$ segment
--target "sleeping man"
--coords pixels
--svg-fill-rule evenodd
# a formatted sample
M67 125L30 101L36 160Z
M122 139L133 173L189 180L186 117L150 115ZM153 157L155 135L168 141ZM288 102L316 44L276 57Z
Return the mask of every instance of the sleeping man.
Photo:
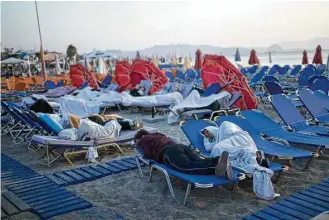
M194 151L189 147L185 145L176 143L170 138L163 134L159 133L150 133L141 128L135 136L135 142L142 150L144 154L145 158L154 160L155 161L166 164L170 168L178 171L183 173L199 175L215 174L219 176L224 176L230 179L234 178L232 168L228 160L228 152L224 152L220 155L215 157L209 158L202 158Z
M224 152L229 152L229 160L232 166L243 170L247 173L253 174L253 188L258 197L264 199L269 200L273 199L277 196L274 192L271 180L273 174L272 170L268 169L269 165L268 159L265 159L262 152L257 150L257 148L252 138L249 133L243 130L238 126L230 122L226 121L221 124L219 128L214 126L209 126L199 131L204 138L204 144L206 151L210 152L210 157L215 157L220 155Z

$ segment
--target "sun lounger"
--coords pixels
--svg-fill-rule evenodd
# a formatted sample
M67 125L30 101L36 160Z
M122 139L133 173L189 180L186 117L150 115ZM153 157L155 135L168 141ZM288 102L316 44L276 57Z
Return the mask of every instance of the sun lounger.
M232 92L231 95L232 95L230 100L228 104L226 109L221 109L217 111L214 111L210 109L198 109L185 111L181 113L181 117L184 118L192 117L192 116L196 119L198 119L198 115L204 115L211 114L210 118L214 117L217 113L221 113L224 112L224 114L227 114L227 111L231 109L236 102L242 97L240 92Z
M167 184L172 197L177 201L178 201L174 192L170 177L171 176L184 181L187 182L187 187L184 198L183 205L186 205L187 198L190 193L191 188L209 188L221 186L227 184L234 184L232 190L234 192L236 188L239 181L245 179L245 175L234 170L233 173L233 179L229 180L229 179L225 177L221 177L214 175L195 175L182 173L178 171L172 169L163 164L145 158L143 152L140 148L136 148L140 155L136 156L136 161L138 166L139 172L143 178L143 172L141 168L140 161L147 163L151 168L149 177L149 181L151 181L152 175L154 169L158 170L164 174L166 179Z
M315 91L313 91L315 95L316 95L318 99L320 99L322 103L327 109L328 111L329 109L329 98L328 94L324 93L323 91L317 90Z
M280 67L278 64L273 65L272 67L267 74L268 75L276 75L277 74Z
M309 112L317 124L325 124L329 125L329 111L322 103L312 91L308 89L300 89L296 93L301 101Z
M194 84L190 83L180 83L179 85L181 92L181 93L185 99L188 95L189 95L192 90L194 86Z
M44 86L49 90L50 89L55 89L56 87L56 83L50 80L48 80L44 82Z
M74 164L70 158L72 156L83 153L87 152L88 147L92 147L103 148L107 149L107 147L113 147L117 149L124 155L124 153L121 148L118 144L121 143L127 143L133 140L134 137L138 130L132 130L128 131L121 131L119 137L115 138L103 138L91 141L83 141L63 140L56 136L47 136L33 135L31 140L31 144L41 146L45 149L45 153L37 160L42 164L49 166L54 162L63 156L72 167ZM157 132L157 128L145 127L142 129L144 129L151 133ZM62 153L58 153L59 149L63 151ZM51 154L54 157L51 160Z
M184 133L190 142L191 146L199 150L201 154L209 158L210 152L206 151L203 141L203 137L201 136L200 131L201 130L208 126L217 126L217 124L216 123L204 120L188 120L188 121L181 123L181 128ZM286 167L281 165L282 164L274 163L270 163L270 165L269 169L273 170L274 173L278 174L277 178L276 176L276 181L277 180L282 172L286 170ZM246 173L245 171L239 168L235 167L233 168L241 172Z
M285 76L288 72L290 70L290 66L288 65L284 65L283 67L279 68L278 73L279 76Z
M309 87L312 91L319 90L323 91L324 93L328 94L329 90L329 79L327 77L320 75L322 76L314 76L309 79Z
M263 138L261 133L251 126L248 121L241 116L233 115L228 116L222 116L217 120L215 122L219 127L223 121L227 121L231 122L239 126L240 128L249 133L253 139L258 149L264 152L265 156L270 157L271 160L275 159L284 160L308 159L305 169L307 169L312 160L318 153L313 153L309 151L290 147L288 142L284 141L280 141L275 140L271 141L270 139L267 140Z
M319 65L316 69L314 73L315 76L320 76L324 74L322 73L324 73L326 69L326 65L324 64L320 64L322 65Z
M98 84L100 88L107 88L111 83L112 79L112 75L108 75L104 78L103 82L101 82L97 81Z
M285 140L290 143L307 145L313 147L317 147L317 152L321 150L321 148L325 147L329 147L329 138L324 136L317 136L309 134L292 132L288 131L278 124L271 119L263 113L257 110L248 110L246 111L242 111L241 114L249 123L253 128L262 133L265 137L269 137L274 138L279 140Z
M297 76L299 73L302 67L301 65L296 65L292 70L288 76L289 78L293 78Z
M264 86L268 94L271 95L281 94L285 94L285 93L281 86L278 82L270 81L268 81L264 83ZM300 107L303 106L303 105L295 94L287 94L288 98L293 101L293 103L296 107Z
M273 107L286 125L290 129L293 131L301 133L311 133L320 135L329 136L329 128L318 126L313 126L308 123L304 117L300 114L299 110L295 107L291 101L287 96L281 94L277 94L277 95L270 96L269 99Z

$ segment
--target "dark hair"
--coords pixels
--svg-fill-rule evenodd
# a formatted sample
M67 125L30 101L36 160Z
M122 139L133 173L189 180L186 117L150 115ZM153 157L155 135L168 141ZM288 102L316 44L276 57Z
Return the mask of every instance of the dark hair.
M149 132L143 129L140 129L136 134L134 138L135 143L137 139L138 140L141 139L142 136L150 134L149 133Z

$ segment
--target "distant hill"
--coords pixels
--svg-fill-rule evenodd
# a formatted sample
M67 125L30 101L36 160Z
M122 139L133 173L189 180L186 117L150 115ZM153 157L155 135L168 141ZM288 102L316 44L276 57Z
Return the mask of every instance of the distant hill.
M254 47L254 48L234 46L235 47L219 47L207 45L195 45L181 44L157 45L147 48L139 50L141 55L153 56L151 55L165 56L169 54L176 54L176 56L184 56L191 55L193 58L197 49L201 50L203 54L219 54L230 56L235 54L237 48L239 48L240 54L243 55L249 54L251 49L255 49L257 53L280 52L301 51L305 49L311 51L315 49L317 45L321 45L323 49L329 49L329 38L316 38L306 41L298 41L282 42L278 44L274 44L268 47ZM108 51L105 51L119 56L127 56L134 57L137 51L106 50Z

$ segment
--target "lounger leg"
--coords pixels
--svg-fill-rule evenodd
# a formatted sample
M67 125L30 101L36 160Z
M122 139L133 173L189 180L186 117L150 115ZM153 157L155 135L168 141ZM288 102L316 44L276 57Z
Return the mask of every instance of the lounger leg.
M310 158L306 163L306 165L304 169L307 170L311 164L312 164L315 159L314 157Z
M183 204L185 207L187 199L187 198L190 192L191 188L191 183L188 183L185 195Z
M135 158L139 173L142 178L144 177L144 176L141 166L139 159L139 158L137 155Z
M13 119L11 119L8 123L1 128L1 135L4 135L8 134L9 130L6 130L7 126L8 128L9 126L13 121Z
M155 116L155 111L156 111L155 107L152 107L152 118L156 117Z
M151 166L149 176L149 182L153 181L152 180L152 176L154 168L155 167Z
M238 182L237 182L233 184L231 192L232 191L234 194L237 190L238 186Z

